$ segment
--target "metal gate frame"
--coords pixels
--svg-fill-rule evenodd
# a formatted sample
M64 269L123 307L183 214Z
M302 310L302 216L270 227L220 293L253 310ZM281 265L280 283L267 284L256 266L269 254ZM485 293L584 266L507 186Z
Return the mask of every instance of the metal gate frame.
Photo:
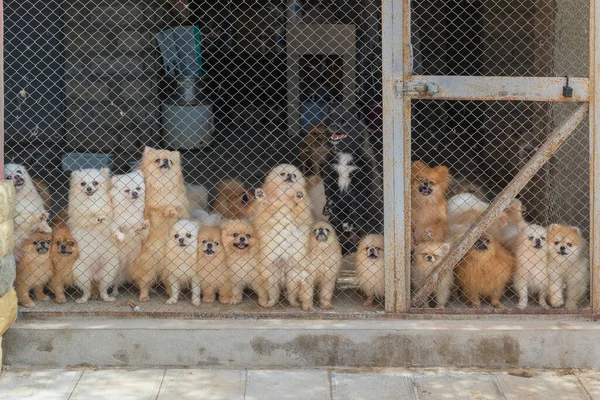
M590 152L590 278L591 312L598 313L600 309L600 134L600 70L600 21L600 0L590 0L589 43L589 77L569 77L569 85L573 87L573 98L562 97L562 88L565 83L565 77L456 76L421 76L412 74L410 39L410 0L383 0L382 8L384 141L384 182L386 270L386 312L411 312L410 283L411 203L410 198L411 100L417 98L441 100L533 101L542 102L573 102L584 103L549 138L527 164L543 161L543 152L552 148L550 141L563 135L563 140L570 134L584 117L589 106ZM451 251L425 285L431 287L439 280L438 272L452 269L452 258L459 259L470 246L468 241L475 238L478 229L493 220L493 214L503 210L515 189L523 177L519 174L509 185ZM562 142L547 155L546 161ZM462 309L458 313L466 312Z

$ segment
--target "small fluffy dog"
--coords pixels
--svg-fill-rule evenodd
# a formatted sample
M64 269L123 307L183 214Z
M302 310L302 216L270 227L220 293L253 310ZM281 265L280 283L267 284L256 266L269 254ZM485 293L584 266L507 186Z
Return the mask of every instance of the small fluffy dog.
M289 283L288 298L291 304L297 304L294 295L297 291L298 283L306 274L310 227L313 222L309 207L310 201L305 190L305 180L301 173L296 167L286 164L274 168L266 177L263 188L255 190L254 215L254 223L260 244L259 261L259 268L268 296L268 302L258 302L262 307L272 307L279 301L281 289ZM308 308L308 298L305 303Z
M587 244L582 235L581 230L577 227L554 224L548 228L547 236L550 247L549 251L548 264L549 283L548 288L549 302L554 307L559 307L565 304L567 309L574 310L585 295L589 280L589 261L587 253ZM563 298L563 285L566 285L566 299Z
M457 283L468 300L474 308L479 308L481 303L481 298L489 298L491 305L495 308L502 308L500 300L513 273L514 269L514 260L513 256L490 236L481 236L456 267L456 275Z
M150 226L147 240L143 241L141 254L136 258L130 269L131 277L135 282L140 291L139 301L150 301L149 292L151 286L161 274L165 266L165 249L168 242L171 228L178 220L190 218L190 210L182 173L180 152L176 152L146 147L142 159L141 168L146 184L146 193L144 219L150 221Z
M422 287L426 280L440 263L450 249L450 243L434 242L423 242L415 245L413 253L413 259L411 267L411 274L413 291L417 291ZM437 309L444 309L451 295L454 278L453 272L446 274L434 291Z
M411 171L412 227L413 243L417 244L424 241L434 241L439 242L446 240L447 230L447 207L446 194L451 177L448 168L444 165L431 168L421 161L417 161L412 164Z
M319 124L312 127L309 131L305 133L300 144L299 158L301 165L302 172L306 175L313 175L322 178L322 170L326 163L328 154L331 148L331 144L329 143L330 133L326 125L322 124Z
M231 300L230 293L231 291L225 253L222 242L221 228L217 226L201 226L198 236L198 249L195 275L193 279L193 305L200 305L200 293L202 297L202 302L211 302L215 301L217 292L219 295L219 302L223 304L229 304Z
M83 296L76 300L77 303L87 303L92 293L93 283L97 282L101 299L105 301L115 301L114 297L109 296L107 292L109 287L115 282L119 272L119 265L118 254L120 243L124 240L125 236L118 228L113 219L113 208L110 193L110 178L108 169L85 169L73 171L71 175L68 207L69 223L80 249L80 256L74 264L72 273L75 285L83 291Z
M170 296L166 303L169 305L177 303L182 289L189 287L195 275L195 265L197 260L198 246L198 234L200 226L198 222L187 220L180 220L175 223L171 229L170 235L166 250L166 260L165 267L162 272L162 279ZM199 292L193 295L192 300L195 305L199 305Z
M15 249L19 249L24 241L34 232L51 233L51 229L47 222L49 216L47 211L44 206L44 202L26 169L23 165L15 164L5 164L4 171L5 180L12 181L15 188L16 196L14 220L14 233Z
M51 257L52 259L53 273L49 286L55 295L55 302L61 304L67 302L64 292L65 287L73 286L73 277L72 273L73 267L80 255L80 251L76 239L66 221L60 217L55 220L52 236Z
M548 307L546 301L548 281L548 273L547 269L548 261L548 253L547 232L545 228L536 224L525 225L520 232L516 240L515 256L516 268L513 280L513 287L519 298L518 309L525 309L527 306L529 293L538 295L539 303L544 309Z
M311 277L319 291L319 304L322 309L332 309L332 299L337 279L342 266L342 252L341 247L334 229L328 222L322 221L317 221L312 226L312 231L310 245L310 249L308 254L311 273Z
M119 245L119 272L111 293L113 297L118 296L119 286L129 279L130 275L130 268L134 260L140 255L143 241L148 237L150 222L144 219L145 197L145 183L143 174L139 171L135 171L124 175L117 175L112 177L112 185L110 192L112 198L114 221L118 228L124 235L124 240Z
M310 207L310 211L312 216L314 220L326 220L328 217L324 215L324 211L327 201L325 193L325 188L322 179L315 175L306 178L306 189L308 196L311 200Z
M34 232L22 244L18 251L15 286L19 304L25 307L33 307L35 304L30 297L29 293L32 288L38 301L48 301L48 296L44 294L44 287L50 281L52 274L52 260L50 254L50 249L52 238L50 233Z
M250 191L246 190L243 183L239 179L233 178L227 178L217 183L217 195L212 204L213 212L220 214L225 219L244 219L249 217L251 212L251 204L253 196Z
M367 295L364 306L372 306L373 300L377 297L382 299L385 295L385 278L384 257L385 253L383 236L374 234L370 234L361 240L358 246L356 254L356 270L360 289Z
M254 228L252 224L249 220L226 220L221 224L223 245L231 284L231 299L230 304L238 304L242 302L243 293L244 287L249 287L257 293L259 300L264 304L267 300L267 293L264 289L258 268L258 258L259 246Z

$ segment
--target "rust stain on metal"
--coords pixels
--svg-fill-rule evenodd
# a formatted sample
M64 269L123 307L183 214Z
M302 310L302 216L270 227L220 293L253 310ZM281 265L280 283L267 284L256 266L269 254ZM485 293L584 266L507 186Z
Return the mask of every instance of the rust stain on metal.
M525 165L501 193L496 198L456 244L451 248L449 252L425 283L418 291L414 297L413 302L414 307L422 307L427 299L444 276L452 271L482 233L490 227L516 196L550 158L575 129L584 118L590 106L586 103L578 108L575 112L554 131Z

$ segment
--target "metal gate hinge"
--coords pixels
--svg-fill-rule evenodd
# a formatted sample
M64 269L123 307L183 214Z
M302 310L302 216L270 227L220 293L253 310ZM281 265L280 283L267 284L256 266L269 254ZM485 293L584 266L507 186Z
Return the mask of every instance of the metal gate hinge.
M406 95L430 95L434 94L438 92L438 85L434 83L430 82L416 82L396 81L396 96L400 97Z

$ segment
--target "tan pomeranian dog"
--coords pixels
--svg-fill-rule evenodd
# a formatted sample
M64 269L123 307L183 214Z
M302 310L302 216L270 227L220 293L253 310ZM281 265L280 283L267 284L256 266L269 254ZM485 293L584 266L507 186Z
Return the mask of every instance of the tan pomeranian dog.
M196 271L193 280L193 305L200 305L200 295L203 302L214 302L218 292L220 304L229 304L231 301L231 287L226 260L226 254L223 248L221 228L217 226L201 226L198 236Z
M258 304L264 307L271 307L278 303L283 288L289 284L288 299L292 305L298 304L293 295L297 292L298 285L308 286L302 280L308 267L307 259L310 237L310 228L313 222L309 207L310 201L305 189L305 179L296 167L285 164L274 168L266 177L263 188L255 190L254 215L254 224L260 245L259 260L259 269L266 289L268 293L268 302ZM310 301L304 296L307 308Z
M447 207L446 194L451 177L447 166L439 166L431 168L421 161L417 161L412 164L411 171L411 187L412 211L411 215L412 227L412 239L413 243L419 243L425 241L445 241L447 233Z
M114 297L108 295L108 288L112 286L118 276L119 268L118 254L120 242L124 240L124 235L113 220L113 208L110 193L110 174L108 170L86 169L71 172L68 209L69 223L80 249L80 255L73 267L73 273L74 284L82 290L83 294L76 302L85 303L91 298L93 285L97 283L101 299L105 301L115 301Z
M526 224L518 235L516 240L515 253L516 268L513 279L513 287L519 299L518 308L523 310L527 307L529 294L537 294L541 308L548 308L546 301L548 282L548 252L549 248L547 240L547 233L546 228L533 224Z
M312 231L309 251L308 255L311 272L311 277L319 293L319 302L321 309L332 309L332 301L337 279L342 266L342 249L334 229L328 222L322 221L317 221L312 226Z
M416 292L423 286L426 280L432 273L449 251L450 247L450 243L434 242L423 242L414 246L413 259L411 267L412 289ZM451 272L445 275L434 291L437 309L444 309L451 295L452 288L454 281L454 274Z
M195 275L198 250L198 235L200 226L197 221L185 220L180 220L173 225L166 248L166 258L165 267L162 271L162 279L170 296L165 304L171 305L177 303L182 290L191 286L191 282ZM199 296L193 295L192 301L195 305L199 304Z
M375 298L384 298L385 294L385 275L384 258L385 254L384 239L383 235L369 234L360 241L357 248L356 257L356 269L359 286L366 296L364 306L372 306L373 302Z
M136 258L130 269L131 277L135 282L140 292L139 301L150 301L149 291L151 286L155 283L165 267L165 251L172 226L180 219L190 219L190 212L181 165L181 157L179 152L156 149L146 147L142 159L141 170L145 179L146 189L144 219L150 222L148 237L143 243L140 256Z
M554 224L548 228L547 234L548 242L550 246L548 260L548 273L549 277L548 292L550 306L559 307L564 304L568 310L575 310L585 295L588 288L589 278L589 270L588 247L579 227ZM566 300L563 295L563 288L566 284Z
M212 204L213 212L220 214L225 219L244 219L250 217L252 205L251 204L253 196L250 191L246 190L243 183L239 179L233 178L225 178L217 184L217 195Z
M254 227L249 220L226 220L221 223L223 246L225 253L231 287L231 299L230 304L240 304L242 300L244 287L249 287L256 292L261 302L266 302L267 293L262 282L258 268L258 257L259 247Z
M53 226L51 253L53 273L49 286L52 291L55 295L55 302L61 304L68 302L64 293L65 288L73 285L74 282L72 273L73 267L80 255L80 251L76 239L66 221L66 218L59 217L53 220Z
M331 134L326 125L322 124L318 124L313 126L309 131L305 133L300 144L299 158L303 171L305 175L315 175L318 177L323 178L322 173L323 168L327 160L327 157L332 146L329 141Z
M52 238L50 233L34 232L23 242L21 247L17 250L19 254L17 255L15 288L17 293L19 304L25 307L33 307L35 304L30 297L29 293L32 288L38 301L48 301L48 296L44 294L44 287L50 280L52 276L52 260L50 254L50 249Z
M12 181L16 192L14 219L14 241L15 249L19 249L23 241L27 240L32 233L36 232L51 233L51 229L47 221L49 216L47 211L44 206L44 201L36 189L34 184L24 165L14 164L6 164L4 168L4 176L6 181ZM16 254L20 254L17 250Z
M310 211L312 216L315 221L320 220L328 220L329 217L324 214L324 211L327 201L324 184L322 179L315 175L313 175L306 178L306 190L310 199Z
M501 308L502 305L500 300L514 271L515 263L513 256L489 235L484 235L478 239L473 246L459 263L456 268L456 277L457 283L466 297L473 307L480 308L482 298L489 298L491 305L495 308Z
M118 228L124 235L124 240L119 245L119 272L112 289L111 295L115 297L119 295L119 286L130 279L130 268L134 260L140 255L143 241L147 239L149 231L150 222L144 219L145 197L145 183L143 174L139 171L135 171L124 175L117 175L112 177L112 186L110 192L112 198L114 221Z

